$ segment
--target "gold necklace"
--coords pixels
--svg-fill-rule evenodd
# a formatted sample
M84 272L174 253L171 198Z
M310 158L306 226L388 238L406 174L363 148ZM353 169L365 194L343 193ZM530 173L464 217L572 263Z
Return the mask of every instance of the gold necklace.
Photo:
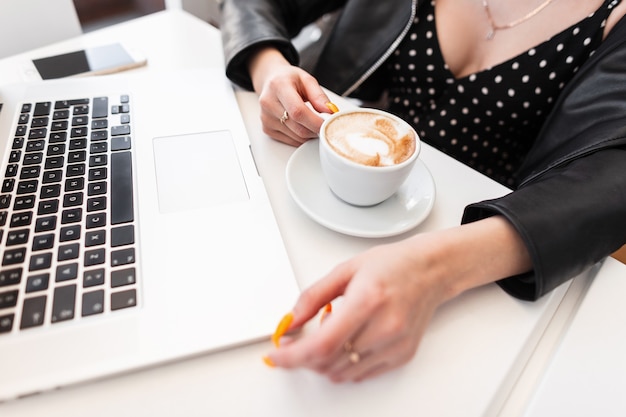
M490 29L486 37L487 41L493 39L497 30L500 30L512 28L526 21L536 15L551 3L554 1L552 0L546 0L540 5L536 8L524 16L509 23L504 25L497 25L492 17L488 3L488 0L482 0L483 7L486 13L487 17L490 27Z

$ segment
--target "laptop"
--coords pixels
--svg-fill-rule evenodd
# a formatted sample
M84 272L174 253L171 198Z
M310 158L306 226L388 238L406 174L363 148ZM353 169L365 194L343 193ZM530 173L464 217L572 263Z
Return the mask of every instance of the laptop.
M259 175L232 88L220 69L203 69L165 73L139 72L120 75L42 81L0 87L0 171L3 175L0 207L0 400L6 400L208 352L212 352L267 339L282 315L291 308L299 292L264 185Z

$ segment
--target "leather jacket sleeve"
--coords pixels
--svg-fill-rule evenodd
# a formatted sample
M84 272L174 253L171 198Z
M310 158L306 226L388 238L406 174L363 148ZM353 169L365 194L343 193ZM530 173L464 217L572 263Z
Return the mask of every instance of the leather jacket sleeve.
M226 75L234 82L244 88L251 90L252 86L246 63L251 53L259 46L270 44L279 49L288 61L296 66L299 62L298 52L289 41L294 37L307 25L313 22L328 12L338 9L344 4L346 0L225 0L222 5L220 26L226 65Z
M517 190L501 198L471 205L466 208L462 221L466 223L497 214L505 216L516 228L524 240L531 255L534 268L532 273L499 281L501 287L516 297L528 300L536 299L610 254L626 242L626 19L623 18L588 62L583 66L559 99L520 171L524 179Z

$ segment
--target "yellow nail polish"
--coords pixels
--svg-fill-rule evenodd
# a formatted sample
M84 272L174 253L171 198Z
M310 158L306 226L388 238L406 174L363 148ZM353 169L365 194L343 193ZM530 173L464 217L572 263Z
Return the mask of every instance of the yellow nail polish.
M267 356L263 356L262 361L269 367L274 368L275 366L275 365L271 359Z
M329 103L326 103L327 108L333 113L335 113L339 111L338 107L333 103L331 102L327 102Z
M280 347L280 338L286 333L290 326L293 320L293 313L289 312L281 320L278 325L274 333L271 338L272 341L277 348Z
M320 318L320 322L323 322L324 320L327 316L329 314L332 312L332 305L333 304L330 303L326 304L323 310Z

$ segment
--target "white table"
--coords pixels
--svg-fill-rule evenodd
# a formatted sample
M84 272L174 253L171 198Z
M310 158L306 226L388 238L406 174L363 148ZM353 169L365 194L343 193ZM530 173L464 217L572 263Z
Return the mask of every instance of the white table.
M354 416L468 416L497 415L511 393L545 330L562 324L551 322L557 311L562 323L571 315L577 299L585 288L586 276L581 276L534 303L522 302L507 295L494 284L471 291L443 306L434 317L415 359L406 366L374 380L358 384L334 385L318 375L305 371L286 371L267 369L260 359L271 347L269 342L199 357L43 394L0 405L0 416L110 416L115 415L186 416ZM269 139L261 131L255 94L238 90L237 96L248 130L258 166L267 188L300 286L307 287L340 261L374 244L400 239L404 236L375 240L345 236L324 228L308 218L290 198L285 183L284 168L294 149ZM170 10L111 27L42 49L0 61L0 83L20 80L20 65L26 57L66 51L76 47L121 40L145 52L149 61L148 67L137 71L174 70L180 68L223 67L219 32L209 25L183 12ZM426 145L420 156L433 174L437 189L436 203L430 216L409 234L453 226L459 223L463 208L469 203L502 195L509 190ZM523 404L513 407L512 415L522 412Z

